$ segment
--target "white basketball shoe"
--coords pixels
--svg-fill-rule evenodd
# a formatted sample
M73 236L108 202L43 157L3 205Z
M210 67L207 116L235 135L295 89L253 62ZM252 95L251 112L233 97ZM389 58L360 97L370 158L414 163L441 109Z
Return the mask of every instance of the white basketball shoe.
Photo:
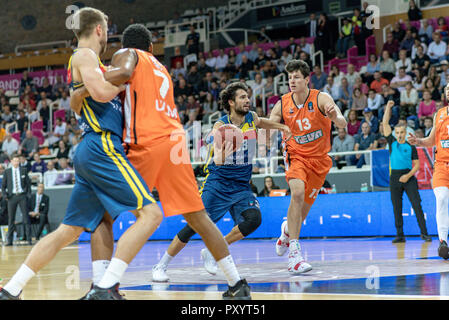
M286 220L282 223L281 228L281 235L278 239L276 243L276 252L278 256L280 256L284 255L287 250L289 246L289 235L285 230L287 225L287 221Z
M166 272L166 266L157 264L158 265L153 266L152 271L152 277L154 282L166 282L170 279L169 278Z
M204 265L204 267L208 273L213 274L211 275L216 275L218 268L217 264L214 258L210 252L207 248L205 248L201 250L201 257L203 261Z
M292 250L290 250L289 257L288 270L290 273L295 275L298 274L304 273L309 271L312 270L312 266L308 263L305 260L302 255L301 250L299 243L296 249Z

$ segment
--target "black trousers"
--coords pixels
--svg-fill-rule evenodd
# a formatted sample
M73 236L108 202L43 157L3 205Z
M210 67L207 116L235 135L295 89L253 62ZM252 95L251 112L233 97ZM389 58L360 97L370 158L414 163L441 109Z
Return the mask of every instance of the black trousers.
M47 214L40 214L39 218L37 219L31 219L35 222L39 224L38 229L35 235L37 240L39 240L45 225L49 225L48 218ZM47 230L49 231L49 227Z
M12 195L8 200L8 229L7 240L8 244L12 244L13 240L13 234L16 228L15 221L17 206L20 206L22 213L22 223L24 227L24 235L27 241L31 241L31 224L30 217L28 213L27 197L26 194L21 194L17 195Z
M390 177L390 190L395 219L395 226L397 231L397 235L402 236L404 235L403 230L403 218L402 214L403 202L403 193L405 191L411 203L413 209L415 213L421 234L427 235L427 230L424 215L421 204L421 199L418 190L418 186L417 179L413 176L405 183L400 182L399 179L402 175L408 173L410 170L392 170Z

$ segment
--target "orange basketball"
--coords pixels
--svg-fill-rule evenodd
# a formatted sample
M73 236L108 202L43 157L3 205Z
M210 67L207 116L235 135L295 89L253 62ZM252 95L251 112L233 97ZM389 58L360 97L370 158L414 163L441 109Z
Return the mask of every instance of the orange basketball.
M237 150L242 146L244 138L242 131L239 128L232 124L226 124L219 127L219 128L215 134L214 139L217 143L217 147L220 148L225 141L228 141L233 143L233 153Z

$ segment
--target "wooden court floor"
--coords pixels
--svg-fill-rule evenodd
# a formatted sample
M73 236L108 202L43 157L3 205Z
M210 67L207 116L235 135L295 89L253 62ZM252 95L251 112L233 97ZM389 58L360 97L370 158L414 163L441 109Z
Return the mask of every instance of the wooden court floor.
M438 242L436 238L430 244L410 236L405 244L391 244L391 238L330 239L322 240L301 240L304 257L313 265L313 270L303 275L293 276L287 272L287 256L278 257L275 252L275 240L243 240L229 247L242 277L246 278L251 287L253 300L376 300L393 299L434 300L449 299L449 262L437 257ZM166 241L149 241L130 265L121 284L121 290L127 299L134 300L219 300L227 287L224 275L220 272L214 276L207 273L202 266L200 251L205 245L200 241L193 241L173 260L168 269L169 283L156 283L152 281L151 268L161 257L170 243ZM22 295L23 300L77 300L87 292L91 283L90 245L86 243L79 243L70 246L61 251L52 262L39 272L37 276L29 282ZM31 247L24 245L11 247L0 247L0 276L3 286L25 259Z

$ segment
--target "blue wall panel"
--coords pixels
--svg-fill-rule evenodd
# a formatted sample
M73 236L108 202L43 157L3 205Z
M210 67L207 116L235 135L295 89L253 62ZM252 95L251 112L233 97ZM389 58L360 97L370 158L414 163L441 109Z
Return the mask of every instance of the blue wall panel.
M396 234L392 204L390 198L390 192L350 193L319 195L311 209L301 231L301 237L339 237L362 236L391 236ZM277 238L280 233L280 227L287 214L290 198L286 197L258 198L262 212L262 225L248 238ZM153 240L170 240L185 226L186 222L182 216L165 218L151 238ZM437 234L435 215L435 198L432 190L420 190L423 209L426 215L428 234ZM403 210L404 230L405 235L420 235L415 215L407 197L404 192ZM123 213L114 223L114 237L116 241L130 225L135 222L135 217L130 213ZM234 227L234 223L228 213L217 225L224 235ZM83 233L79 241L85 241L90 239L89 233ZM192 239L200 239L197 234Z

